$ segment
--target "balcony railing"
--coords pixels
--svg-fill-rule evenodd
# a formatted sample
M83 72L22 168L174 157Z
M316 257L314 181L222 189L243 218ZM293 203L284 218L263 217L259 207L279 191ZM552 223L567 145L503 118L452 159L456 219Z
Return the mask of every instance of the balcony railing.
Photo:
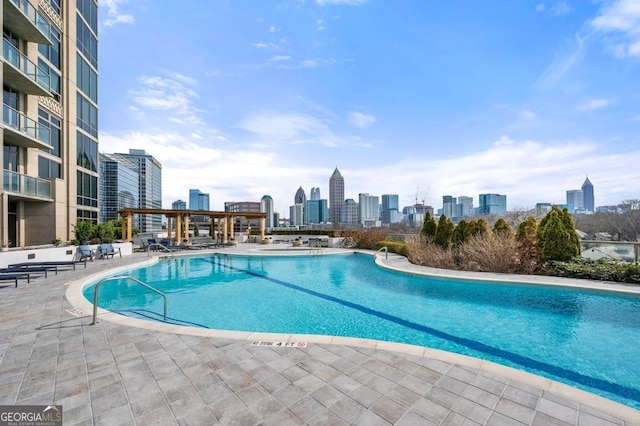
M3 39L3 56L6 62L10 64L25 77L37 85L39 89L36 94L40 94L43 89L50 97L50 78L48 74L40 68L9 42L5 39ZM33 91L26 87L17 87L27 93L33 93ZM9 76L5 76L6 80Z
M28 41L44 44L52 44L48 38L50 31L50 23L37 9L26 0L9 0L9 2L15 6L18 11L14 12L5 7L4 14L7 15L5 21L9 21L13 25L8 25L15 33L20 35L24 39ZM4 3L8 2L5 0Z
M50 143L50 129L33 120L16 110L5 104L3 106L3 122L7 130L14 130L20 134L16 136L21 140L15 142L18 145L36 148L51 148ZM11 137L9 134L4 135Z
M4 190L10 192L27 196L46 198L51 198L51 182L47 180L18 173L12 171L4 170L3 173L4 180L3 185Z

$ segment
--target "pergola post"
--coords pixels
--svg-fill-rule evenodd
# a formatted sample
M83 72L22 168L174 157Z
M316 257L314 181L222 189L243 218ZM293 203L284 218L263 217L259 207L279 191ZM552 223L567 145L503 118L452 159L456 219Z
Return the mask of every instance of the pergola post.
M259 219L260 223L260 227L261 241L264 240L265 236L265 218L261 218Z
M184 219L185 223L184 228L184 237L187 243L189 240L189 222L190 216L191 215L187 214L185 216L184 214Z

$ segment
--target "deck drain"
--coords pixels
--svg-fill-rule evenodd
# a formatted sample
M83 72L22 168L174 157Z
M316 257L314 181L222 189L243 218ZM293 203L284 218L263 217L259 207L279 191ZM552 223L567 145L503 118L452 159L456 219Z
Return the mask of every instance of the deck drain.
M74 308L75 309L67 309L66 312L76 317L83 317L88 315L78 309Z

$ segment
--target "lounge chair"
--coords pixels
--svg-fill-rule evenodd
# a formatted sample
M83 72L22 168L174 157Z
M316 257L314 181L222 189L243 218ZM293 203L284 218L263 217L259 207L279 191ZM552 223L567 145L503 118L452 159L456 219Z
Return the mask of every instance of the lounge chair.
M97 250L96 255L100 257L100 259L109 258L109 257L113 258L113 256L117 253L119 254L120 258L122 257L120 248L114 248L112 244L108 243L104 243L100 244Z
M79 257L78 261L85 261L85 263L87 259L93 261L95 254L93 250L87 245L79 245L77 251Z
M28 275L36 274L40 274L47 278L49 272L55 272L57 275L57 266L22 266L20 267L0 268L0 273L5 274L30 274Z
M12 264L8 265L9 268L18 267L26 267L49 266L54 266L58 268L58 269L63 268L71 268L75 271L77 263L83 263L86 269L86 260L82 261L78 260L72 260L68 261L51 261L31 262L27 262Z
M28 284L29 282L30 284L30 275L26 273L0 273L0 281L15 281L15 287L17 288L19 279L26 279Z

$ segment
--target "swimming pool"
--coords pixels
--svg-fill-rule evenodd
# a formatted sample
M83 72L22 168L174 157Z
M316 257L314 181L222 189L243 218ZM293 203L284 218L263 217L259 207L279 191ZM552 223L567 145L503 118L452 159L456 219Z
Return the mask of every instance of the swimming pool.
M130 275L166 293L168 298L168 322L217 329L300 334L315 334L358 337L426 346L489 360L564 382L636 408L640 408L640 324L640 298L564 288L450 280L406 275L376 267L371 256L362 253L325 256L240 256L212 255L166 259L153 266L129 271ZM162 298L128 282L104 283L100 290L100 307L134 317L162 320ZM84 296L92 301L94 289L87 287Z

